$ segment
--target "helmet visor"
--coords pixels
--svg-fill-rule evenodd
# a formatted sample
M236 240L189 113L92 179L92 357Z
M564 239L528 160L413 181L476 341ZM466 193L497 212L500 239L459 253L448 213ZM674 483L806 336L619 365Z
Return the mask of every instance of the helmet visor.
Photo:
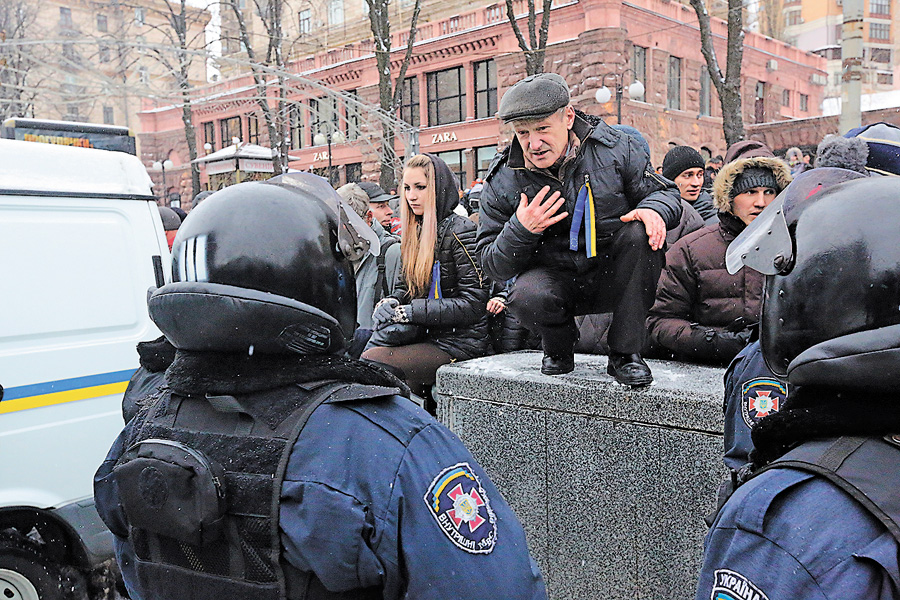
M351 261L358 261L368 252L374 256L380 255L380 242L376 233L353 209L347 202L343 200L325 179L311 173L299 172L279 175L269 180L270 183L283 185L300 192L323 203L335 216L339 224L338 231L338 244L342 253Z
M736 274L744 265L766 275L775 275L782 271L782 265L790 264L793 257L792 241L784 215L784 206L786 195L784 191L760 213L730 244L726 252L726 268L730 274Z
M793 263L793 244L789 229L789 223L796 223L800 213L815 199L820 192L832 186L846 181L866 177L859 173L842 168L824 167L810 170L798 175L760 215L730 244L726 253L726 268L730 274L734 274L744 265L766 275L775 275L789 271Z

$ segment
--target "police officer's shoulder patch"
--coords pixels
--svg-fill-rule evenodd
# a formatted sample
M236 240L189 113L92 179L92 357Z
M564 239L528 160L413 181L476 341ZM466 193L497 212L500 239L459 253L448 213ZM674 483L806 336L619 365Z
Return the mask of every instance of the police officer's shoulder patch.
M768 600L768 596L745 576L737 572L727 569L719 569L714 572L715 579L710 598L712 600Z
M762 418L779 411L788 396L788 388L784 383L773 377L758 377L743 383L741 390L741 411L743 419L748 427L752 427Z
M477 476L468 463L458 463L444 469L435 477L424 496L424 500L441 531L450 539L452 543L464 551L476 554L486 554L491 552L496 544L497 534L496 517L490 505L490 501Z

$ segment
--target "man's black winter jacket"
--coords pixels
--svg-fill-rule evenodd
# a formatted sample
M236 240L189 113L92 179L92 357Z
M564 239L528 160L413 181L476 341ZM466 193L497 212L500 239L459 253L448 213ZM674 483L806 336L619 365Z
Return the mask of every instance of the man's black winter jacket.
M569 250L569 233L578 192L589 177L596 208L595 218L598 246L601 256L603 243L622 225L619 218L635 208L646 208L657 211L670 229L677 225L682 211L678 189L673 183L653 172L645 152L633 138L610 127L598 118L577 111L573 131L581 142L576 155L563 164L558 179L544 170L527 169L520 145L515 141L495 159L484 184L480 207L477 248L483 270L496 281L506 281L531 267L548 266L583 272L595 263L585 255L584 227L580 233L578 251ZM523 192L530 200L545 186L550 186L551 192L559 190L565 200L564 210L570 215L540 234L530 233L515 216Z

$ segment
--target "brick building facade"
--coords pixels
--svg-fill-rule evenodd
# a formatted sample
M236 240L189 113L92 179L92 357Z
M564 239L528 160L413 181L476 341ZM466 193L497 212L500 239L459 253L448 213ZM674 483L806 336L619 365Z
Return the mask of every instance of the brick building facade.
M725 152L717 94L708 78L700 48L696 16L690 7L662 0L632 0L626 3L601 0L554 2L544 69L561 74L570 85L574 107L616 123L616 99L601 105L594 98L598 87L613 87L618 78L627 86L636 77L647 89L641 100L622 98L622 122L638 127L650 141L653 164L660 164L669 145L688 144L715 155ZM463 185L483 174L498 147L508 142L511 133L494 118L498 99L507 88L525 75L524 59L505 15L505 4L495 4L419 25L413 58L407 73L401 117L419 128L420 151L437 153L457 172ZM818 114L823 92L824 59L772 39L748 32L744 41L743 82L745 123L809 117ZM354 129L354 116L343 107L306 89L294 97L298 108L292 129L291 168L321 172L329 163L326 148L314 145L314 136L337 108L335 121L351 141L333 145L330 159L336 171L335 183L377 177L377 144L370 143L371 128ZM216 100L195 105L194 118L201 148L205 142L218 149L232 137L265 145L267 141L244 77L220 82L207 96ZM336 89L354 93L363 102L377 105L377 74L369 40L295 60L292 69ZM163 150L171 143L171 155L187 155L179 149L180 107L161 106L141 112L144 147ZM718 55L724 60L726 23L712 20ZM394 65L398 66L405 44L405 32L394 33Z

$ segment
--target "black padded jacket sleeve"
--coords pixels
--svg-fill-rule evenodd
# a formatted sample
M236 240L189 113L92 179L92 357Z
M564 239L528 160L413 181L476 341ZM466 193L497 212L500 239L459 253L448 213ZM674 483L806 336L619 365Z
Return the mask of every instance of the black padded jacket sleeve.
M622 176L625 192L631 205L637 208L645 208L653 210L661 216L666 224L667 229L671 229L677 226L681 217L682 209L680 199L680 194L676 185L653 171L646 153L639 147L637 142L629 136L627 149Z
M481 200L476 248L483 269L488 276L496 281L505 282L522 272L532 263L532 257L543 234L530 233L519 221L515 213L519 202L511 203L501 195L497 194L491 180L484 184Z

